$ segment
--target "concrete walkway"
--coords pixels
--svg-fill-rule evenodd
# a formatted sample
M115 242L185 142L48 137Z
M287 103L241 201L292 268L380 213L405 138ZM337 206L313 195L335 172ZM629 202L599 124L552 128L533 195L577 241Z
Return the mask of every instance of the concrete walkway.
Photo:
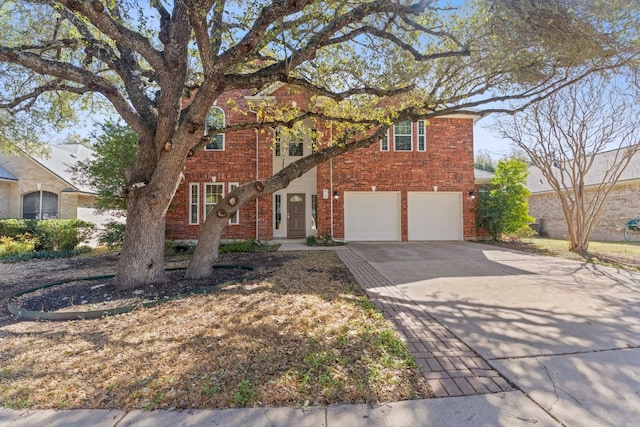
M517 253L478 244L458 242L432 243L352 243L346 247L335 247L337 253L370 297L405 339L437 396L442 398L391 403L372 407L365 405L344 405L310 409L280 408L131 412L91 410L69 411L19 411L0 409L0 426L268 426L322 426L326 427L393 426L564 426L638 425L640 408L640 275L558 259ZM301 250L309 248L298 242L282 245L281 250Z

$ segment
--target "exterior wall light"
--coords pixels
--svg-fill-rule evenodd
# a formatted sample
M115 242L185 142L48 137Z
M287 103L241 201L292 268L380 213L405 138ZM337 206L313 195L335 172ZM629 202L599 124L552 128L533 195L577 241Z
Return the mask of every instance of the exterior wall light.
M473 190L469 191L469 197L472 199L470 200L474 200L476 196L475 193L475 192L476 191Z
M339 199L339 195L338 191L334 191L334 199L337 200Z

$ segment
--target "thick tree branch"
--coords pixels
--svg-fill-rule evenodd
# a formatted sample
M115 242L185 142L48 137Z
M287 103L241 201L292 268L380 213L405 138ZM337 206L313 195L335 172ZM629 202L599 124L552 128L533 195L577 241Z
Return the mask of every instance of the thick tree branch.
M132 109L126 98L125 99L115 86L111 84L108 80L97 75L88 70L77 67L69 64L46 59L30 52L21 52L0 45L0 61L16 64L41 74L53 76L63 80L71 81L83 86L89 91L102 94L109 100L123 118L131 127L142 135L146 135L150 132L144 125L143 127L141 118L136 111Z
M105 7L100 1L94 0L58 0L57 2L64 6L72 12L80 14L85 17L98 29L111 39L119 41L129 48L139 53L153 68L159 72L165 68L165 64L160 53L153 47L148 39L136 32L132 31L120 24L105 12Z

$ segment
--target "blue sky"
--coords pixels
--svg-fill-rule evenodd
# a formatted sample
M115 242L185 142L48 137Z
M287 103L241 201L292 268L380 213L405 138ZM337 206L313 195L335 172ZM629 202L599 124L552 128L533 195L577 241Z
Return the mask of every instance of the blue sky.
M481 150L489 152L495 161L508 156L512 148L509 141L500 138L495 131L488 128L493 125L497 116L495 115L490 115L483 118L476 123L474 129L474 152L477 153Z

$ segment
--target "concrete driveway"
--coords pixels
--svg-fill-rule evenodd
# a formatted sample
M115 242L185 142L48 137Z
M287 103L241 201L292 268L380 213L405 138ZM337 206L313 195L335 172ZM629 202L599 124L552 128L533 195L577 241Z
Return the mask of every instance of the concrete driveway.
M555 258L514 252L476 243L456 242L413 242L409 243L349 243L350 247L410 298L426 306L430 314L447 327L505 376L516 384L543 409L567 426L608 425L614 426L640 425L640 274Z

